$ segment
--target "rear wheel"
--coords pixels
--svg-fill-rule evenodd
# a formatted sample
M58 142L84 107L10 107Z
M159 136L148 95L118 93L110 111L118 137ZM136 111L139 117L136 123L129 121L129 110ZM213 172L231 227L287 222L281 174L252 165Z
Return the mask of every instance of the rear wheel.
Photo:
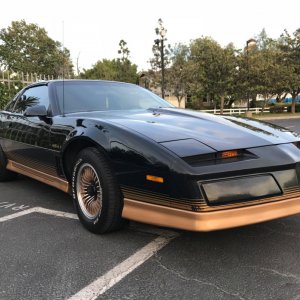
M3 181L7 181L14 180L17 176L19 174L10 171L6 169L7 161L7 160L3 151L0 145L0 182Z
M123 198L119 187L110 166L105 157L101 152L94 148L86 148L79 153L73 170L72 179L72 193L75 206L80 220L85 227L92 232L97 233L104 233L114 231L122 228L126 221L121 217L123 206Z

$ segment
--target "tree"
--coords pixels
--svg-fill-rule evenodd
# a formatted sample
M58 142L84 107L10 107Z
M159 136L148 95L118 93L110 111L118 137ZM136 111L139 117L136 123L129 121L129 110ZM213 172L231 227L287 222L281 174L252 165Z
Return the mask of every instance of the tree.
M187 94L189 87L189 69L188 65L189 51L189 46L181 44L177 44L172 50L170 60L172 64L170 68L168 69L166 74L167 78L167 88L170 92L176 96L178 103L178 105L180 108L182 100L183 100Z
M8 87L4 82L0 82L0 110L4 108L5 104L6 105L10 98L9 88Z
M44 28L40 28L38 25L30 23L28 24L23 20L19 21L13 21L9 27L0 30L0 64L2 67L16 71L27 73L34 73L52 75L56 77L64 75L67 76L73 74L73 66L70 58L70 54L69 50L65 48L63 50L60 43L51 39Z
M269 94L270 90L269 82L267 83L269 76L267 73L267 61L264 60L265 57L268 58L268 54L265 50L259 50L258 43L256 45L248 48L246 46L243 51L239 53L238 60L238 75L237 79L236 84L241 92L241 97L248 100L252 98L251 106L254 104L257 96L257 94L264 94L264 97ZM263 51L265 51L264 54L266 55L263 55Z
M245 48L244 51L240 52L238 56L238 74L236 82L237 90L241 91L241 97L251 98L254 99L251 104L255 104L255 99L258 94L263 96L262 112L266 104L271 98L276 97L279 103L287 96L287 80L290 75L289 69L283 61L283 53L279 47L278 41L272 39L268 37L266 31L263 29L261 33L256 38L256 44Z
M157 20L159 25L156 29L155 27L155 32L158 38L154 40L154 43L152 47L153 56L149 61L151 65L153 73L157 75L159 70L161 71L161 75L160 76L156 76L153 78L154 84L155 85L160 85L161 87L161 92L163 99L164 97L165 81L165 71L169 65L170 64L170 60L171 46L169 45L166 46L165 43L167 40L166 36L167 30L164 26L161 18ZM155 79L159 79L158 83L154 81Z
M295 114L296 99L300 92L300 27L291 36L286 29L279 39L279 47L282 52L282 64L284 64L288 70L288 76L286 76L287 86L287 90L292 96L292 107L291 112Z
M123 62L128 61L129 59L130 52L127 46L126 47L127 43L123 40L124 39L120 40L119 45L120 49L118 50L118 54L121 54L122 55L121 60Z
M100 61L93 65L91 69L84 69L84 70L80 77L84 79L93 79L112 80L116 80L117 76L117 71L116 60L112 60L104 59Z
M234 76L236 69L236 63L235 50L232 44L228 45L227 47L223 48L215 41L211 38L206 37L193 40L190 46L191 52L190 61L192 73L191 84L201 93L205 95L209 98L214 97L219 97L220 101L221 115L223 112L225 97L227 97L232 89L232 85L234 81Z
M258 50L262 50L268 48L269 48L270 43L270 39L267 34L265 28L263 28L261 32L255 37L256 42L256 46Z
M136 83L138 79L137 68L136 64L132 64L130 60L129 61L130 52L126 42L124 40L120 40L118 54L121 54L121 58L117 58L117 76L116 80L126 82Z
M280 94L284 85L283 81L283 77L281 75L285 70L284 66L281 65L277 59L280 54L277 49L269 46L262 50L257 51L249 55L249 73L250 93L255 95L260 94L263 96L263 101L262 112L266 104L271 98L275 97L277 93Z
M126 45L128 44L122 39L119 43L120 49L118 50L118 54L121 54L121 58L113 59L112 60L106 59L99 61L90 69L86 70L82 73L80 77L86 79L95 79L112 80L132 83L136 83L138 79L137 69L137 65L130 63L129 56L130 52Z

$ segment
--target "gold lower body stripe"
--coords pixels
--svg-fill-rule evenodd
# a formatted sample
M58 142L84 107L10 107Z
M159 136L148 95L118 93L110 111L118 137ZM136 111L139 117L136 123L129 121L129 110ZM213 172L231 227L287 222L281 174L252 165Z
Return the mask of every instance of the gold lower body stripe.
M27 176L44 183L54 187L63 191L67 193L70 191L70 187L68 181L62 179L48 174L31 168L10 160L8 160L6 168L11 171Z
M218 211L204 212L196 212L186 211L179 209L137 201L125 198L122 216L127 219L150 224L192 231L205 231L203 232L232 228L258 223L292 215L300 213L300 198L294 198L277 202L265 203L258 205L237 208Z

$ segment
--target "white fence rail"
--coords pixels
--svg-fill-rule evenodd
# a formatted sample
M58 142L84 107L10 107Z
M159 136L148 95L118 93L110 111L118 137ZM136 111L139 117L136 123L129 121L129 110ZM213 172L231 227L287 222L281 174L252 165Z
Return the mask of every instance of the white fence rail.
M223 114L228 115L238 114L242 114L246 113L247 109L248 108L231 108L229 109L223 109ZM254 114L258 114L261 113L262 109L263 108L256 107L258 108L250 108L249 111L250 111ZM206 112L216 114L220 114L220 109L213 109L211 110L201 110L202 112ZM271 112L269 110L269 108L265 108L263 112L267 113ZM284 109L284 112L288 111L287 110L286 106Z
M19 85L20 83L24 86L25 86L32 83L44 80L50 80L57 79L59 78L52 75L49 75L33 73L16 72L7 70L0 70L0 83L5 84L8 88L8 90L16 88L15 87L15 85Z

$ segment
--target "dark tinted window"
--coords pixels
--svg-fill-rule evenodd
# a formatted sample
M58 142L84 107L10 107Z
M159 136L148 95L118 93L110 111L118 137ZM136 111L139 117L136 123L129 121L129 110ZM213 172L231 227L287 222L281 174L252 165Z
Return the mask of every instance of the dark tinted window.
M115 82L87 81L78 81L70 82L67 81L63 83L61 82L56 83L55 88L61 112L68 113L90 111L128 110L137 109L143 109L163 107L172 107L172 105L149 91L133 84L124 84Z
M47 86L37 86L28 89L20 96L15 106L14 107L14 112L23 113L27 109L25 108L30 107L36 105L43 105L48 109L49 105L48 88Z

